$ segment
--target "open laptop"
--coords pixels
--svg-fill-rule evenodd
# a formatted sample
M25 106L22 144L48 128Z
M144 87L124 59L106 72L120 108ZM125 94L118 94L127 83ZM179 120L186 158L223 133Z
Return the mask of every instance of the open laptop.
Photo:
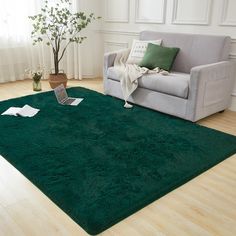
M84 99L82 98L74 98L68 97L66 90L63 84L60 85L54 89L54 92L58 102L59 103L63 105L69 105L76 106Z

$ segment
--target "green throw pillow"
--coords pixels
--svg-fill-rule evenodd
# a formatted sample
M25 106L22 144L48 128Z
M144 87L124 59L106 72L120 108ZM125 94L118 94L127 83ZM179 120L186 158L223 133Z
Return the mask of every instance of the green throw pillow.
M177 55L180 49L178 48L172 48L164 47L150 43L149 43L145 54L139 66L148 68L149 69L153 69L157 67L164 70L169 71L171 70L172 66Z

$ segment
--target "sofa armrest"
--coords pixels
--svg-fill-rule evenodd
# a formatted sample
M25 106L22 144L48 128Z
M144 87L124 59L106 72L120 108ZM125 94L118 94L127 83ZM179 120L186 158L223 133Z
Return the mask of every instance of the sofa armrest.
M194 67L191 69L190 76L189 92L188 103L190 103L187 111L188 115L195 114L192 120L196 120L200 119L200 118L218 111L218 110L227 108L230 101L234 83L236 78L236 63L232 61L223 61L216 63L210 64Z
M114 62L116 57L119 53L121 53L131 50L129 49L122 49L117 51L106 53L104 55L104 59L103 76L103 82L104 90L104 94L109 94L109 92L110 88L107 74L108 68L114 66Z
M122 49L117 51L106 53L104 55L104 71L103 69L104 74L104 78L106 78L108 68L113 66L114 64L115 59L118 53L121 53L129 50L131 49Z

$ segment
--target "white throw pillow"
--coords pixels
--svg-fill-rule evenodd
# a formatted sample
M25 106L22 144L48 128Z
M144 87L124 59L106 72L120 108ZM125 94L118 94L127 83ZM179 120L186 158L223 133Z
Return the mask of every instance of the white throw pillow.
M144 41L138 40L133 40L132 48L127 61L126 63L129 64L139 64L142 60L146 51L148 44L148 43L152 43L157 45L161 45L162 41L162 39L157 40Z

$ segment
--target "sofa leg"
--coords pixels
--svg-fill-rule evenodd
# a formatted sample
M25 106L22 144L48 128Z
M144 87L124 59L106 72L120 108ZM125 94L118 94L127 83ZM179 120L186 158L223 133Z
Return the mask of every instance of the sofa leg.
M226 110L223 110L218 113L222 113Z

